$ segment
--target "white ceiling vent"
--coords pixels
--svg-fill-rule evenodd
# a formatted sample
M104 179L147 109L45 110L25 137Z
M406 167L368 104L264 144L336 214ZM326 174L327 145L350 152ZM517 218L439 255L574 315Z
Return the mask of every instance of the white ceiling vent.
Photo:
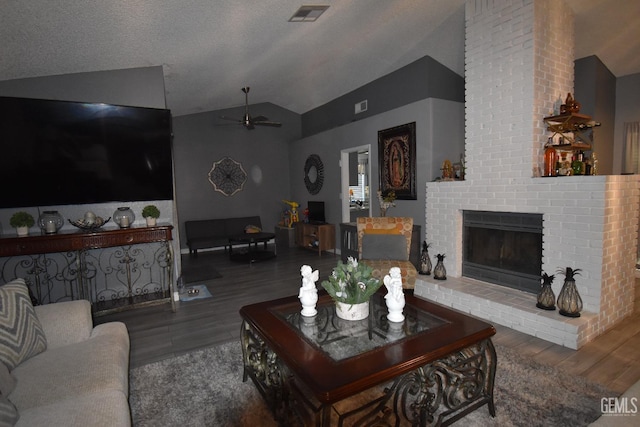
M365 100L355 104L355 114L361 113L367 111L368 107L368 102L369 101Z
M330 6L308 5L306 6L301 6L294 14L289 20L289 22L313 22Z

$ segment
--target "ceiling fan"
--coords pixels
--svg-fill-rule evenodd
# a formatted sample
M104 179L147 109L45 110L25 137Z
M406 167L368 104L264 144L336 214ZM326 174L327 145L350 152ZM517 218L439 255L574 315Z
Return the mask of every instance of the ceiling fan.
M243 118L238 120L234 118L223 116L219 118L233 121L244 126L249 130L253 130L255 126L264 126L281 127L282 125L280 122L270 121L267 117L263 116L252 117L249 113L248 93L250 89L248 86L241 89L245 94L245 112Z

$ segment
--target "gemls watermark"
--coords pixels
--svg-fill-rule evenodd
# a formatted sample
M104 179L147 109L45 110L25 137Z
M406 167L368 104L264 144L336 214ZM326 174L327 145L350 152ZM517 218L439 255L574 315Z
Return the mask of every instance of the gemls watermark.
M612 416L635 416L638 412L638 398L634 397L603 397L601 400L601 411L603 415Z

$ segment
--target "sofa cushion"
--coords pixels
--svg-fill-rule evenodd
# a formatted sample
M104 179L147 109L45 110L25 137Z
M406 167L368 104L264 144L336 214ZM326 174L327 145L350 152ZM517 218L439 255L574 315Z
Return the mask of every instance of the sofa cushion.
M16 383L16 379L9 371L7 367L4 363L0 363L0 395L7 396L12 392L15 387Z
M57 401L51 404L44 405L20 412L20 418L15 427L45 427L56 426L101 427L108 426L127 427L131 425L130 414L127 398L125 394L117 390L102 390Z
M18 411L14 404L5 396L0 396L0 426L11 426L15 425L19 418Z
M22 362L46 350L47 345L45 334L33 308L27 287L23 279L17 279L0 287L0 361L6 364L9 370L12 370Z
M16 406L22 415L26 409L52 404L63 399L78 397L106 390L116 390L128 395L128 376L129 342L126 326L120 322L109 322L95 327L90 339L77 343L49 350L24 362L13 371L17 384L14 390L9 397Z
M404 261L408 260L406 237L400 234L363 234L362 251L362 259L377 260L397 260Z

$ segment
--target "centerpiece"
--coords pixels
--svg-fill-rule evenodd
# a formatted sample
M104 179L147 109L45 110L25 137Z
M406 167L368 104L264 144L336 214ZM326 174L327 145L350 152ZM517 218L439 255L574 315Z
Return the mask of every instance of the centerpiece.
M388 209L391 207L395 207L395 203L396 197L395 191L391 190L386 192L378 191L377 193L380 206L380 216L385 217Z
M346 264L339 260L330 277L321 283L322 287L326 290L336 303L336 313L338 317L347 320L361 320L367 318L369 314L369 299L381 286L382 282L372 276L373 269L365 264L359 263L354 257L348 257Z

